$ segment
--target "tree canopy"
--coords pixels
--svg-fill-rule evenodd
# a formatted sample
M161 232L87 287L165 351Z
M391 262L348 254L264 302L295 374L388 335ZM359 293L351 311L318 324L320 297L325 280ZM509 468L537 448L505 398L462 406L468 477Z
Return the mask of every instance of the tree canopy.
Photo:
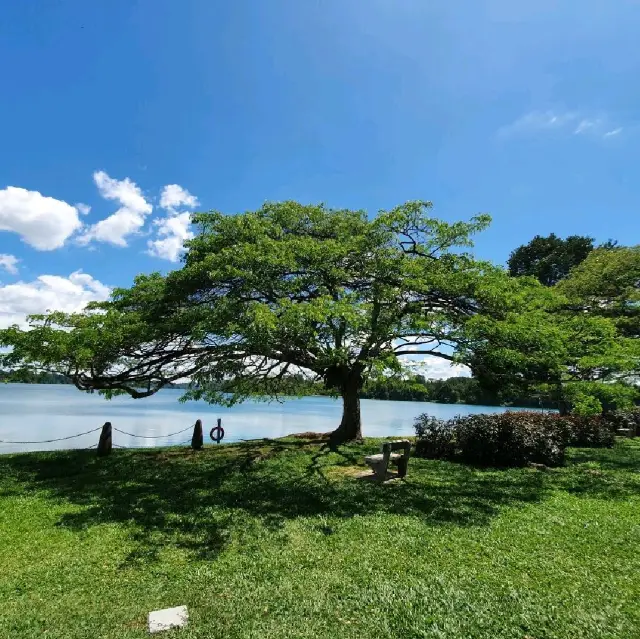
M640 338L640 246L622 247L609 248L597 248L577 267L573 270L569 278L558 285L558 290L568 298L571 311L585 313L613 319L620 333L627 337Z
M366 381L372 390L376 380L401 373L403 357L433 357L469 365L482 385L479 393L516 397L533 384L549 386L559 401L566 401L575 385L618 380L637 366L636 340L620 334L618 320L606 314L605 289L597 300L587 302L600 251L560 287L544 287L533 277L510 277L504 269L474 258L466 249L472 246L472 236L490 224L488 215L479 215L466 222L449 223L431 217L431 202L412 201L369 218L365 212L304 205L295 202L267 203L258 210L228 216L216 211L193 215L198 234L187 243L182 267L166 275L155 273L137 276L130 288L115 289L107 302L92 303L81 313L52 312L31 317L27 331L16 326L0 331L0 345L11 348L0 360L9 369L24 367L65 375L81 390L144 398L173 383L191 380L183 397L230 405L247 397L272 398L318 386L343 399L343 417L333 436L338 441L361 437L360 400ZM636 309L627 301L632 280L624 280L626 253L615 253L621 289L615 308ZM452 399L451 385L440 389L443 400Z
M517 248L510 255L508 261L509 273L513 276L533 276L545 286L552 286L567 276L573 267L581 263L595 247L593 238L577 235L573 235L563 239L552 233L545 237L537 235L528 243Z
M431 203L416 200L369 218L365 212L304 205L295 202L269 203L254 212L231 215L214 212L193 215L199 232L188 244L183 267L164 276L157 273L138 276L131 288L115 290L109 301L91 304L83 313L69 314L57 312L32 317L30 331L14 327L0 332L0 342L13 348L4 363L12 366L29 364L69 376L80 390L98 390L109 396L123 392L140 399L173 382L188 377L194 384L184 397L230 403L251 396L276 396L291 373L317 379L344 399L343 419L335 434L340 440L361 437L359 395L367 377L399 370L402 357L421 355L454 361L467 342L466 325L474 316L497 317L518 300L515 287L502 269L475 259L463 250L472 245L470 236L488 226L489 217L481 214L467 222L448 223L430 217ZM219 391L222 380L228 394Z
M546 289L546 301L529 307L523 312L513 313L501 323L487 324L479 341L472 346L472 369L483 385L495 391L522 393L525 387L537 386L537 391L554 399L562 410L588 405L593 408L609 409L627 406L639 395L635 387L640 359L640 293L640 247L620 247L610 242L595 249L554 286Z

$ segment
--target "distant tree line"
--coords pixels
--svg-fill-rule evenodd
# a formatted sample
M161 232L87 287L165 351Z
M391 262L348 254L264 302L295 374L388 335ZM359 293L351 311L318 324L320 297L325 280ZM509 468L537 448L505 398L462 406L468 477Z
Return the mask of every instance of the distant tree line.
M7 383L42 384L71 384L72 382L65 376L57 373L31 370L24 368L13 370L0 370L0 382Z
M73 381L64 375L58 373L42 371L38 371L27 368L20 368L12 370L0 370L0 383L44 384L68 385L72 385ZM182 383L180 384L172 384L167 387L185 389L189 387L189 383Z
M497 405L510 405L522 407L541 407L550 408L554 406L553 402L547 397L536 394L509 395L497 393L482 387L478 380L471 377L454 377L446 379L425 379L422 375L417 375L408 379L400 378L392 378L372 380L365 385L362 396L371 399L406 401L419 401L449 404L464 404L492 406Z
M478 380L468 377L454 377L443 380L426 379L422 374L409 377L388 377L368 381L362 392L362 398L382 400L432 402L447 404L497 405L506 404L527 407L552 406L548 401L542 402L535 396L511 397L500 396L483 389ZM9 383L38 384L73 384L65 375L26 369L10 370L0 370L0 382ZM314 395L323 396L330 395L321 383L309 380L300 375L291 375L282 386L281 395L286 396L307 396ZM171 384L169 387L184 389L190 388L188 383ZM226 392L225 383L219 383L220 392Z

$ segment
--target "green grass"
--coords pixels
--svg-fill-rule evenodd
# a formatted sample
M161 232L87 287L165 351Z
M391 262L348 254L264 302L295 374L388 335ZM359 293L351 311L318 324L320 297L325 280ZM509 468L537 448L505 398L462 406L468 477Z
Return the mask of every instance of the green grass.
M148 611L185 604L190 610L190 626L161 636L188 638L387 638L632 638L640 636L640 441L623 441L614 450L573 450L564 469L481 470L445 462L411 459L407 480L380 486L354 476L365 454L378 448L376 439L330 452L317 443L292 440L211 447L196 454L189 450L115 451L110 458L98 459L88 450L0 456L0 638L145 638Z

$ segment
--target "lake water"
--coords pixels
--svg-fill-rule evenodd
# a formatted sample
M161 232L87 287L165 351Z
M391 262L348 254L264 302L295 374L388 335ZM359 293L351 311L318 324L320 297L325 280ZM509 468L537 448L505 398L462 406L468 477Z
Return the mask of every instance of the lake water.
M0 384L0 453L67 448L85 448L98 443L99 431L66 441L36 444L11 444L6 441L36 441L56 439L91 430L108 421L116 428L138 436L157 437L159 439L142 439L114 431L113 440L115 446L136 447L173 445L190 441L191 430L175 436L171 434L193 425L196 419L202 419L209 444L208 432L220 417L225 431L225 442L266 437L275 438L303 431L324 432L333 430L340 423L342 408L340 401L324 397L291 398L281 403L247 402L229 409L200 402L178 403L183 391L176 389L164 390L149 398L134 400L128 397L106 400L98 395L84 393L69 385ZM443 419L457 415L486 412L505 412L506 408L463 405L450 405L420 402L405 402L362 400L363 435L368 436L405 436L414 434L412 425L416 416L424 412Z

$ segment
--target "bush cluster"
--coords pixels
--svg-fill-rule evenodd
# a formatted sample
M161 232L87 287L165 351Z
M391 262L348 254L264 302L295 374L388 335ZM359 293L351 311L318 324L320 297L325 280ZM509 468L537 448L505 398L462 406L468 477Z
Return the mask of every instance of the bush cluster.
M615 430L607 417L599 415L582 416L573 414L564 416L554 415L549 416L555 420L558 425L558 430L562 430L565 434L567 446L576 447L594 448L613 447L615 440Z
M452 421L447 421L425 414L423 414L416 418L414 425L417 437L416 444L416 456L421 457L439 459L449 459L455 456L456 442Z
M572 415L562 416L557 414L526 411L509 411L501 414L483 414L464 416L444 421L425 414L418 416L414 425L417 436L416 455L421 457L456 460L467 463L493 467L523 466L529 463L537 463L549 466L563 465L566 446L585 447L611 447L614 443L614 427L609 417ZM624 418L617 416L618 424ZM636 417L640 424L640 412Z
M614 432L620 429L629 430L633 430L636 436L640 435L640 408L634 408L636 409L626 411L622 410L614 411L606 415L606 419L609 424L612 431Z

